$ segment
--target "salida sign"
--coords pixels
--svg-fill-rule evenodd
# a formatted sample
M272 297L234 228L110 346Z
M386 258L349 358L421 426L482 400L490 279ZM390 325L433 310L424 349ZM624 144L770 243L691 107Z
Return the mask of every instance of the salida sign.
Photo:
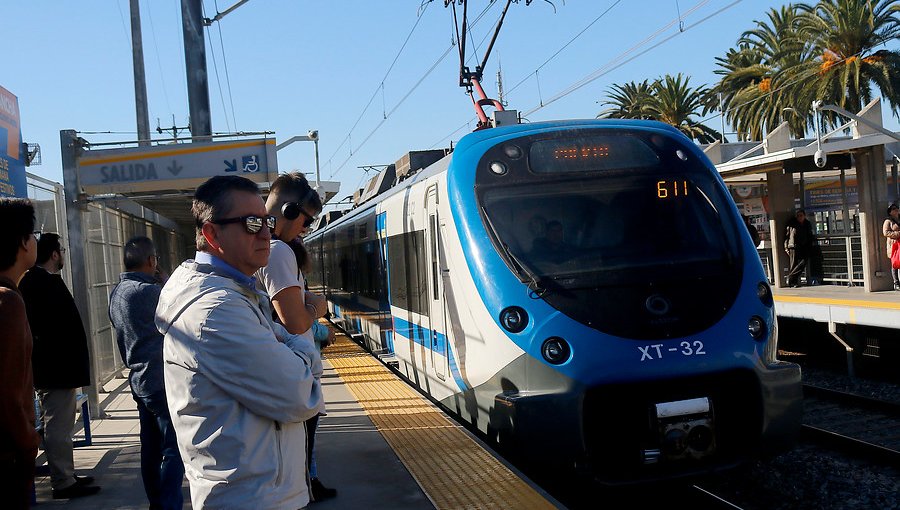
M148 192L177 189L189 189L216 175L241 175L257 182L272 181L277 175L277 169L274 139L253 139L255 140L192 143L188 144L91 151L86 151L77 159L77 172L79 184L83 191L87 194Z

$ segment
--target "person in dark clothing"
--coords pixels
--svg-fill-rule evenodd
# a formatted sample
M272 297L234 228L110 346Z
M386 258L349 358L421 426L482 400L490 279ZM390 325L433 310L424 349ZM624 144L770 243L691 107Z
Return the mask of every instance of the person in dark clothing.
M140 236L131 239L124 245L124 266L127 271L120 275L120 281L110 295L109 316L116 333L117 342L122 359L130 371L129 380L133 398L136 402L140 421L141 470L144 487L151 509L180 510L183 505L182 484L184 476L184 467L179 453L175 432L168 409L164 385L163 364L163 336L154 326L155 312L162 287L157 283L158 259L152 239Z
M57 234L46 233L40 235L37 245L37 264L26 273L20 284L34 341L32 363L34 375L34 386L37 390L41 403L44 428L44 444L50 470L53 499L66 499L96 494L101 488L93 485L91 476L75 476L74 469L72 434L76 408L76 389L91 383L87 342L84 327L73 297L59 274L63 266L64 249Z
M812 225L806 218L805 209L798 209L793 217L787 223L784 243L784 247L790 259L790 267L786 285L793 287L800 287L800 277L807 268L814 253L815 241L815 236L812 229Z
M34 463L40 440L35 428L33 381L31 361L32 347L32 336L23 299L17 285L24 273L34 264L37 254L37 244L33 232L35 219L33 206L30 201L23 199L0 198L0 258L0 493L5 508L16 510L28 509L34 474Z
M760 243L761 239L757 228L750 222L750 218L746 216L741 215L749 234L750 234L753 244L756 248Z

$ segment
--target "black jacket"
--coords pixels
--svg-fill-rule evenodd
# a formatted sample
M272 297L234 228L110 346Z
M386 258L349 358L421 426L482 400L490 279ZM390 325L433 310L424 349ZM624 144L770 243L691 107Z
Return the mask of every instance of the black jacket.
M20 282L19 287L24 299L34 343L32 361L35 389L65 389L91 385L87 340L82 321L73 297L60 275L50 273L39 266L35 266L27 272Z

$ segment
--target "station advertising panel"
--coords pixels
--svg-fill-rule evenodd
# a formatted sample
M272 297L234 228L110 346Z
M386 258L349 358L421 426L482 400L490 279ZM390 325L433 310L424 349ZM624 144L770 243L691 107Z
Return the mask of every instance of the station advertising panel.
M240 175L256 182L270 182L277 177L276 147L274 139L253 139L236 141L202 142L116 149L86 150L77 158L77 177L82 191L90 195L115 193L124 194L142 194L178 190L192 190L214 175Z
M25 165L26 154L22 149L22 138L20 126L18 101L16 96L0 85L0 196L26 198L27 194L27 189Z

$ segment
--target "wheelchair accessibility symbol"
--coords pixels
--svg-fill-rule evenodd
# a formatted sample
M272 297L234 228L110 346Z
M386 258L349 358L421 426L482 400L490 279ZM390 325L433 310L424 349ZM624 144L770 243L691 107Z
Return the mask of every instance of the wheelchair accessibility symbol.
M259 167L256 154L251 156L243 156L242 159L243 168L243 172L248 173L254 173L258 171Z

